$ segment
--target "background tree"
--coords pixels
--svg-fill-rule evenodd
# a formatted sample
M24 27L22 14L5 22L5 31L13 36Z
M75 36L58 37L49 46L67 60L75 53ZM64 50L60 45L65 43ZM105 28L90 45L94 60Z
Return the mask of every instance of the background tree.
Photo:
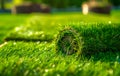
M0 0L0 6L2 10L5 10L5 0Z

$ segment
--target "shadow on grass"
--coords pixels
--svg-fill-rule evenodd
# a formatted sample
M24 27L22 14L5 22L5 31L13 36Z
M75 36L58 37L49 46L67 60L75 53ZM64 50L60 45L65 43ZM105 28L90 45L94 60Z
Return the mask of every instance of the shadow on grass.
M7 37L9 38L5 38L4 41L18 41L31 42L35 42L39 41L42 42L47 41L48 42L52 42L53 39L40 39L28 38L17 38Z
M97 61L106 62L117 62L115 61L120 62L120 51L108 51L106 52L97 52L93 54L84 54L83 57L89 60L91 60L95 62Z

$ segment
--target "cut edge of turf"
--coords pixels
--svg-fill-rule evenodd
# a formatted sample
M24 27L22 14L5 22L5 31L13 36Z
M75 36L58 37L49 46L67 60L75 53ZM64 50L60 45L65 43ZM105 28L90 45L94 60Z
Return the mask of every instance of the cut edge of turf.
M47 41L48 42L52 42L53 39L39 39L27 38L23 38L17 37L19 38L15 37L17 38L13 37L15 38L11 37L8 37L3 40L5 41L20 41L31 42L29 41L35 42L39 41L42 42Z

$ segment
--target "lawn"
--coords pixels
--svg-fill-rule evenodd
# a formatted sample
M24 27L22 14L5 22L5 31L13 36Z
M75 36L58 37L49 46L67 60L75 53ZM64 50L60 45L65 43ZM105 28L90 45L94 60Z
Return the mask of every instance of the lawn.
M26 17L27 18L30 16L22 15L16 15L18 16L7 14L0 14L0 44L2 40L7 33L9 33L9 31L15 27L19 26L26 21Z
M101 15L90 13L92 14L87 15L83 15L79 12L65 13L42 14L33 14L35 13L28 15L17 15L1 14L0 17L0 44L1 42L0 49L0 76L52 76L102 76L119 76L120 74L120 70L119 72L120 66L120 54L119 50L120 38L120 29L118 28L120 25L120 11L112 11L112 15ZM99 42L97 43L99 44L95 44L95 42L90 42L90 41L89 37L95 36L97 37L98 33L97 35L94 31L96 29L97 33L102 32L100 35L103 35L104 39L108 41L112 41L116 44L112 47L108 42L107 44L116 50L101 52L97 52L88 56L82 56L77 54L77 53L70 55L65 55L64 53L60 52L55 52L61 50L56 50L56 39L59 39L58 34L62 32L59 32L65 28L70 28L68 27L72 27L81 32L81 37L85 37L85 35L90 35L85 38L89 41L85 40L93 45L92 51L93 50L100 49ZM102 26L107 26L106 28L108 28L107 30L103 29L98 30L97 28L101 27ZM87 30L93 26L96 25L98 26L93 30ZM114 34L118 36L114 39L112 40L108 37L112 37ZM83 34L85 33L81 31L85 31L87 32L84 36ZM108 27L109 25L112 29L108 30L110 29ZM96 35L91 35L88 34L91 33ZM91 48L87 48L87 50L90 49ZM94 46L97 45L96 47Z

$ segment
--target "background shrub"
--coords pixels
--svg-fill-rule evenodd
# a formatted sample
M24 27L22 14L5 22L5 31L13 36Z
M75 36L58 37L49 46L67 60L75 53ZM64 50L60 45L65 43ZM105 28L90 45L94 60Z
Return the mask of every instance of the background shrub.
M57 8L61 8L74 7L81 7L82 3L87 1L89 0L23 0L26 1L30 1L34 3L36 2L37 3L44 3L50 5L52 7ZM115 6L119 6L120 4L120 0L107 0Z

